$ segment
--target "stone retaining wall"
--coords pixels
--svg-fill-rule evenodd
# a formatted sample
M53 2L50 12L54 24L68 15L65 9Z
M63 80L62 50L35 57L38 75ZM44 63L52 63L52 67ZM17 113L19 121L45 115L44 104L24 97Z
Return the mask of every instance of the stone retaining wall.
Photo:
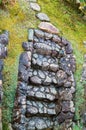
M2 101L3 95L2 82L2 72L4 64L4 63L3 59L6 58L7 54L7 47L6 47L8 44L8 40L9 40L8 36L8 32L6 30L4 33L0 35L0 130L2 130Z
M73 74L75 71L75 59L72 53L73 51L72 46L71 48L71 43L64 38L59 36L59 35L54 34L54 30L53 32L49 30L51 32L46 32L45 33L46 29L41 28L44 30L36 29L29 29L28 41L27 42L23 42L22 47L23 47L25 51L21 54L19 62L18 79L18 86L17 88L15 101L13 113L13 123L12 121L13 130L43 130L54 129L54 126L65 123L65 130L69 130L73 127L71 125L74 115L75 109L73 101L73 95L75 91L75 83Z

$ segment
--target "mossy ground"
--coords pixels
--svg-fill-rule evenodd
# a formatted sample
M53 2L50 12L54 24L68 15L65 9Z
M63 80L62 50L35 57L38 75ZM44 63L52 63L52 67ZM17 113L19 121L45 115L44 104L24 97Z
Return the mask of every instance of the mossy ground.
M22 51L21 43L24 41L27 41L27 30L28 28L37 27L37 25L39 22L35 17L35 13L29 8L29 4L22 0L19 0L15 5L11 7L12 6L7 7L7 10L0 10L0 29L3 30L9 30L10 32L10 42L8 48L8 56L6 60L5 59L4 76L4 82L3 89L4 93L3 106L3 130L8 130L8 123L11 122L11 117L13 105L17 83L18 64L19 56ZM38 0L38 2L42 8L42 12L45 12L50 17L51 21L56 27L60 29L61 33L61 35L65 36L69 41L71 41L74 51L74 53L76 57L76 64L77 62L76 69L77 69L75 74L76 84L77 82L76 89L75 101L76 109L76 113L75 120L80 120L80 112L82 108L84 100L83 96L83 92L84 90L83 86L80 82L82 68L83 60L83 56L86 52L86 49L83 44L83 40L86 40L86 24L85 22L81 20L81 15L78 13L72 8L66 4L61 0ZM79 129L76 125L74 129L75 130L79 130Z
M35 13L29 7L29 3L27 4L28 3L23 0L20 0L13 6L9 5L5 10L0 10L0 30L8 30L10 33L10 39L8 47L8 56L5 60L5 64L3 74L4 72L3 81L4 79L3 89L4 93L3 102L3 130L9 130L8 127L8 123L11 122L11 118L13 105L14 102L15 92L17 84L17 79L19 56L23 50L22 49L22 42L27 40L28 33L27 32L28 28L32 28L37 27L38 20L35 17Z

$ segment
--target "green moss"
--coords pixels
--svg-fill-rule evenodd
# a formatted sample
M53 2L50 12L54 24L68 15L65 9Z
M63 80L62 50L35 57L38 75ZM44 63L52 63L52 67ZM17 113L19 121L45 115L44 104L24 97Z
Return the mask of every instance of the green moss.
M17 85L17 81L18 67L19 56L23 50L22 49L22 44L21 44L23 41L27 41L27 32L28 28L32 28L37 27L38 22L39 22L35 17L35 13L29 7L29 3L27 4L28 3L22 0L19 0L14 6L10 5L12 6L9 5L6 10L1 10L0 8L0 30L8 30L10 33L10 39L8 47L8 56L4 62L5 62L4 71L3 70L4 75L3 80L4 78L3 90L4 94L3 101L3 130L7 130L9 129L8 126L11 121L12 112L13 106L15 95L15 93Z

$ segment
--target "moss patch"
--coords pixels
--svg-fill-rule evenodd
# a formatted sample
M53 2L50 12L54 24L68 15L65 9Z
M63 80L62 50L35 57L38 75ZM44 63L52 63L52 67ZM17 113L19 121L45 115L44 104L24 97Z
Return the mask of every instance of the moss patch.
M8 5L6 10L0 10L0 30L8 30L10 33L10 39L8 47L8 56L5 61L4 72L3 70L4 75L3 78L4 82L3 87L4 94L3 101L3 130L8 130L8 123L11 122L11 118L13 105L14 102L15 92L17 84L17 79L18 67L19 55L21 54L22 50L22 45L21 47L23 41L27 41L27 32L28 28L30 28L37 27L38 21L35 17L35 13L29 7L29 3L23 0L19 0L14 6L10 5L12 6Z

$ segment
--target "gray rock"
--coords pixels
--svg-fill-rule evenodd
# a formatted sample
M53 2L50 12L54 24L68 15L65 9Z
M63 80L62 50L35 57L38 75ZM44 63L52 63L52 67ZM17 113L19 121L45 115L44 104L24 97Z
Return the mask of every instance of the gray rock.
M7 47L4 47L6 46L0 43L0 59L6 58L7 54Z
M49 109L47 110L49 115L56 115L55 109Z
M70 92L72 91L66 90L62 90L64 91L59 90L59 94L60 94L62 100L67 101L71 101L73 97L72 93Z
M41 92L36 92L35 96L36 94L36 97L41 98L45 98L45 94Z
M53 41L58 43L61 42L61 38L57 35L53 35Z
M45 39L51 39L53 35L50 33L45 32Z
M9 42L8 33L4 33L0 35L0 44L2 44L6 46L8 43Z
M36 54L33 54L34 59L35 58L38 58L38 54L34 53Z
M72 119L74 116L74 114L70 112L66 113L61 112L58 117L58 122L61 123L68 119Z
M34 37L34 30L33 29L29 29L28 32L29 33L28 36L28 41L33 41Z
M58 85L59 86L63 85L66 81L67 80L67 76L65 72L61 70L60 70L56 73L56 77Z
M72 83L68 81L65 83L64 82L64 87L71 87Z
M33 75L36 76L37 75L37 71L35 71L37 70L33 71Z
M36 76L34 76L30 78L30 81L35 84L41 84L42 82L40 78Z
M56 87L50 87L50 92L54 95L58 94L57 93L56 89L54 88Z
M0 73L3 69L4 63L2 59L0 59Z
M45 74L40 70L38 72L40 78L44 79L45 78Z
M73 51L72 46L69 42L69 44L67 44L66 48L66 52L67 54L71 54Z
M35 35L39 38L43 38L44 36L44 32L40 30L36 29L35 30Z
M32 64L35 65L37 64L37 62L35 58L32 58Z
M32 9L36 11L40 11L41 10L39 5L36 3L30 3L31 10Z
M29 124L29 126L31 128L30 130L35 130L35 121L34 120L30 120L28 124ZM34 128L33 127L34 127ZM32 129L33 128L33 129Z
M36 123L36 128L39 130L47 128L47 126L43 119L38 119Z
M47 62L43 62L42 69L44 70L48 70L49 68L49 63Z
M52 49L51 46L48 45L44 43L36 43L35 42L34 47L38 53L39 53L43 55L44 54L48 55L52 53Z
M31 52L29 53L30 52L25 52L21 54L20 57L20 63L21 63L27 67L30 67L31 56Z
M49 22L50 20L48 16L44 13L39 13L35 15L37 16L36 17L42 21L46 21Z
M59 66L55 64L50 64L50 70L54 71L55 73L59 68Z
M42 60L38 59L37 59L36 63L37 61L37 65L42 66Z
M32 51L33 45L33 43L31 42L24 42L22 43L22 47L23 47L25 51Z
M59 31L55 26L50 23L46 22L41 22L38 27L40 28L38 29L42 29L40 30L46 31L50 33L57 34L59 33Z
M38 112L37 108L32 106L29 106L26 111L27 114L30 114L28 113L33 114L37 114Z
M47 96L47 100L48 99L51 101L55 100L55 96L50 94L45 95Z
M54 84L57 84L58 82L54 76L52 79L52 80Z
M48 76L47 76L43 83L45 85L50 85L52 81L52 79Z

